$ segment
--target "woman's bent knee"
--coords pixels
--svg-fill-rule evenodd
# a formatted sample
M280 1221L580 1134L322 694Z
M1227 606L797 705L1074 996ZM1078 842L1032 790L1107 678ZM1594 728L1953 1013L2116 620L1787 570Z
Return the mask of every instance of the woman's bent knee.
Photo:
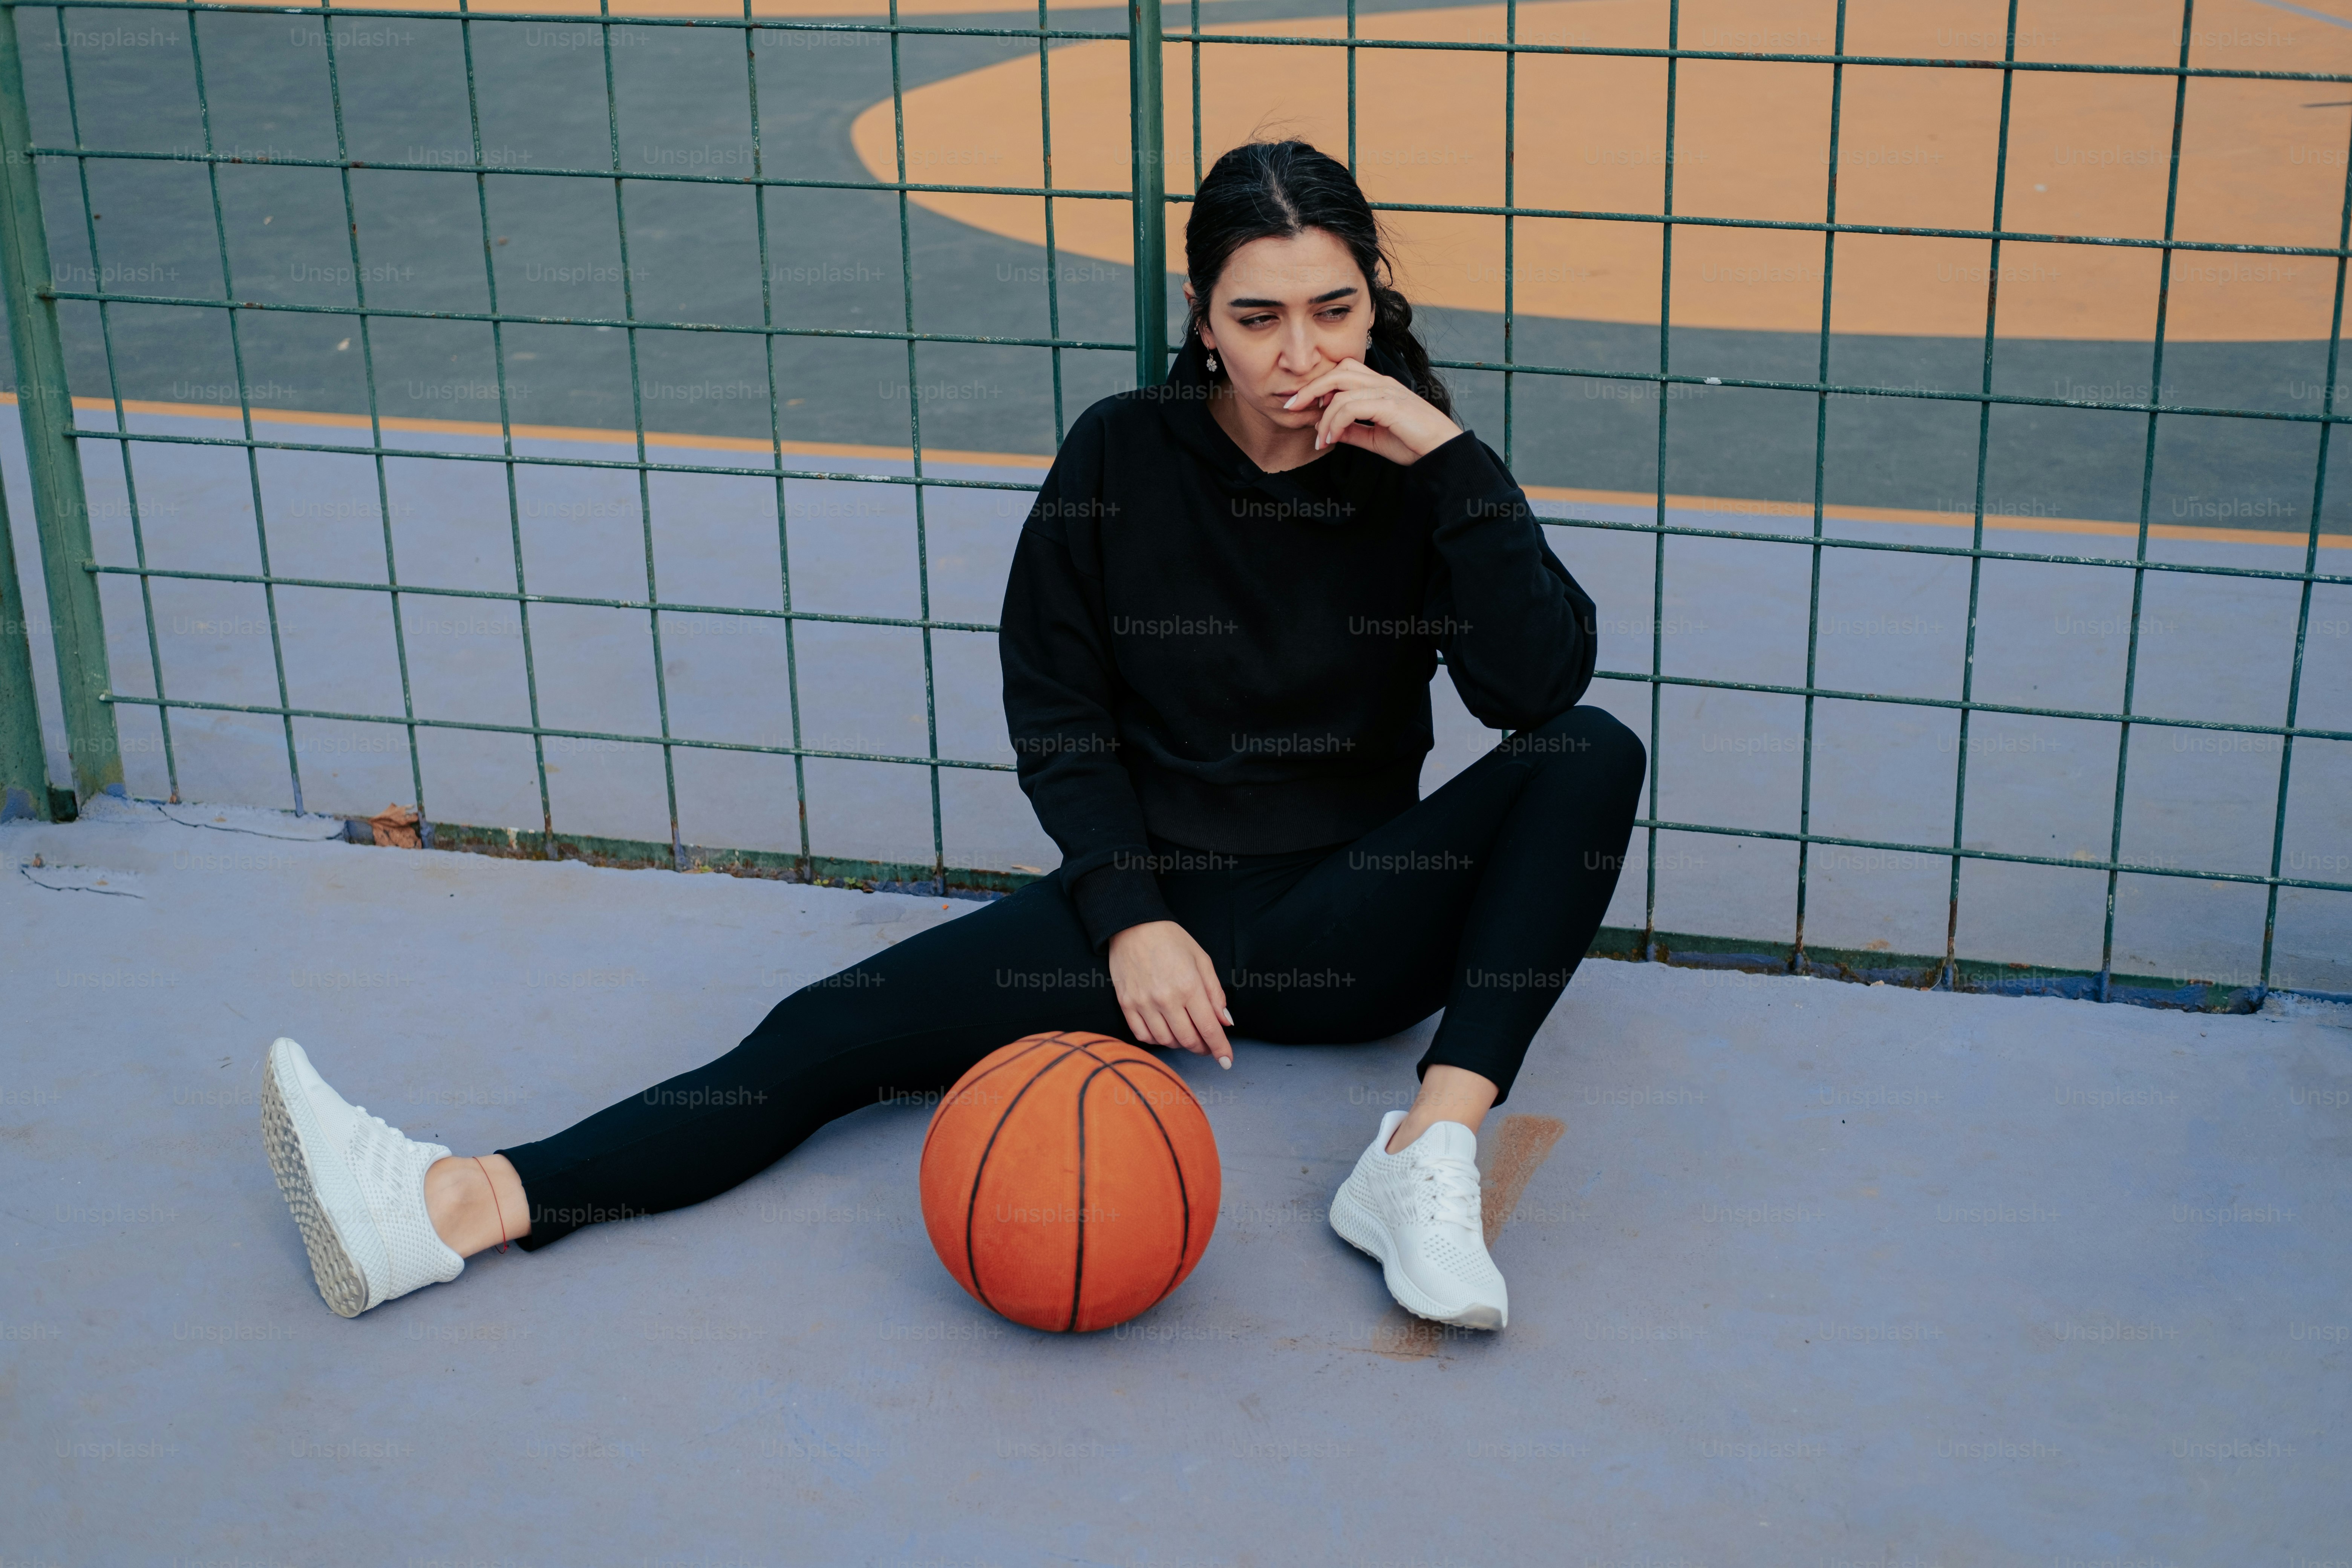
M1647 751L1640 736L1603 708L1582 703L1530 730L1521 731L1511 742L1538 761L1559 757L1577 768L1637 789L1647 770Z

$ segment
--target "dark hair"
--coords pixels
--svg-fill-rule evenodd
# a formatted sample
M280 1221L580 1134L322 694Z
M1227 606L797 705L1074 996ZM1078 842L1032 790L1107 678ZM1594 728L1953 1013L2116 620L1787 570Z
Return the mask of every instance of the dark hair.
M1185 231L1186 260L1194 297L1185 333L1195 336L1202 323L1213 288L1236 249L1261 237L1295 237L1310 229L1326 230L1348 247L1368 282L1373 313L1371 340L1399 363L1414 392L1451 416L1451 396L1432 366L1427 351L1412 329L1412 308L1389 280L1392 277L1378 220L1349 168L1301 140L1244 142L1221 155L1199 186Z

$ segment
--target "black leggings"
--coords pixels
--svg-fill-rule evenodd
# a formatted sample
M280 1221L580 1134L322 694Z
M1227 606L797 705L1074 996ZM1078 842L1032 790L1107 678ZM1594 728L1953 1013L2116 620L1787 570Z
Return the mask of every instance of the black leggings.
M1602 710L1580 706L1496 748L1423 801L1352 843L1279 855L1234 857L1153 842L1166 904L1217 965L1238 1037L1292 1045L1391 1037L1444 1007L1444 1016L1417 1070L1445 1063L1485 1075L1507 1096L1529 1045L1596 933L1619 876L1647 759L1640 739ZM543 1141L505 1150L526 1187L532 1229L520 1245L534 1250L586 1224L664 1211L705 1200L762 1171L829 1121L877 1101L934 1094L992 1050L1028 1034L1055 1030L1128 1033L1108 977L1057 878L1048 877L788 995L733 1052L619 1102Z

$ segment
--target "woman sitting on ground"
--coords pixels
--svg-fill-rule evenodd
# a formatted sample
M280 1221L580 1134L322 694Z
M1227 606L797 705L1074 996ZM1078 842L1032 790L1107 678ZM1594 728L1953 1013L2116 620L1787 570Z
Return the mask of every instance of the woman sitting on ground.
M1093 1031L1232 1060L1234 1034L1288 1044L1382 1040L1443 1010L1410 1109L1388 1111L1330 1207L1340 1236L1379 1259L1396 1300L1423 1318L1478 1329L1506 1324L1507 1293L1483 1242L1475 1138L1595 934L1618 876L1646 763L1640 740L1583 697L1595 666L1594 605L1549 549L1523 494L1493 450L1459 426L1390 274L1375 217L1349 170L1302 142L1238 146L1202 182L1187 226L1189 328L1167 384L1102 399L1074 424L1019 536L1001 619L1005 710L1022 786L1065 857L1057 871L784 998L736 1049L542 1140L470 1158L409 1139L338 1097L290 1039L273 1045L264 1078L267 1146L329 1306L347 1317L462 1270L466 1256L510 1239L533 1251L588 1224L694 1205L762 1172L828 1121L869 1104L950 1084L992 1050L1032 1032ZM1425 800L1417 781L1433 741L1429 686L1440 658L1469 712L1511 735ZM1066 983L1005 985L1009 970Z

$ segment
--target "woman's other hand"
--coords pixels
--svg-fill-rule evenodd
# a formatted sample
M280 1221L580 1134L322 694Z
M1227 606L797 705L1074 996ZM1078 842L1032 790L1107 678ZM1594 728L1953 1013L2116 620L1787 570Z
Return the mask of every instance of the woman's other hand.
M1372 371L1361 361L1350 357L1304 384L1283 405L1290 411L1318 405L1323 411L1317 427L1316 448L1342 444L1362 447L1405 467L1462 433L1461 427L1403 383Z
M1172 921L1157 921L1129 927L1114 934L1108 945L1108 965L1118 1000L1136 1040L1214 1056L1224 1068L1232 1066L1232 1048L1223 1029L1233 1023L1212 960L1180 923Z

